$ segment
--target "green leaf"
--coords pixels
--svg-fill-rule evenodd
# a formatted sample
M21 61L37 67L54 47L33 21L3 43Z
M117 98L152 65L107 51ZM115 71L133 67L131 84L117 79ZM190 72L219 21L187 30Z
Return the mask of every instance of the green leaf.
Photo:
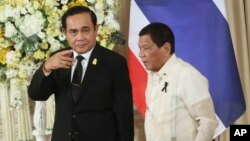
M38 35L31 35L30 37L25 39L23 43L22 48L24 51L24 52L28 54L33 52L37 50L38 46L39 40L37 36Z

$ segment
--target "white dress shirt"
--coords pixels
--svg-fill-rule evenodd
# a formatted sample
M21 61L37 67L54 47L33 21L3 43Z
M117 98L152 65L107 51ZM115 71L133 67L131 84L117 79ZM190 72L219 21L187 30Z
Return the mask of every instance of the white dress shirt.
M149 72L148 77L148 82L146 92L146 103L147 105L145 121L145 129L146 137L147 141L211 141L218 123L215 117L215 113L213 105L208 88L208 82L206 78L192 66L179 58L178 59L174 53L166 64L161 68L159 72Z

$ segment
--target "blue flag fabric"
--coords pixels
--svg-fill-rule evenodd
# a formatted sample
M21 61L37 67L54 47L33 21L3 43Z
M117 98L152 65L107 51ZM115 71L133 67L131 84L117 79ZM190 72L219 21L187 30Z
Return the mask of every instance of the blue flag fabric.
M212 0L134 0L147 19L151 22L162 22L168 25L172 28L176 38L176 54L194 66L204 75L208 78L210 88L209 89L215 106L215 110L218 117L221 120L225 127L227 127L240 117L245 112L245 103L237 66L232 43L228 23L218 8Z

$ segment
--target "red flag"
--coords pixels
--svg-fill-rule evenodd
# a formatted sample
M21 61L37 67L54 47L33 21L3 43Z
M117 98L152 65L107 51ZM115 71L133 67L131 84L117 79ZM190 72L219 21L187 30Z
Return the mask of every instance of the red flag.
M143 65L138 57L139 52L138 41L139 37L138 35L140 30L150 22L145 18L145 17L141 11L134 2L135 1L131 1L130 17L129 38L129 44L128 63L129 67L130 77L132 83L133 91L133 101L140 113L144 116L145 114L146 106L145 95L145 91L147 83L147 72Z

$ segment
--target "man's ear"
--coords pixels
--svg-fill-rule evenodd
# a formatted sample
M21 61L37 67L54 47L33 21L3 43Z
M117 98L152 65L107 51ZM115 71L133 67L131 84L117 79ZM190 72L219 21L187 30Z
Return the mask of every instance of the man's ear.
M62 34L63 32L66 36L66 30L63 28L61 28Z
M164 50L169 54L170 54L171 50L171 44L169 42L165 42L163 45Z
M94 28L95 28L96 34L98 31L99 27L98 23Z

